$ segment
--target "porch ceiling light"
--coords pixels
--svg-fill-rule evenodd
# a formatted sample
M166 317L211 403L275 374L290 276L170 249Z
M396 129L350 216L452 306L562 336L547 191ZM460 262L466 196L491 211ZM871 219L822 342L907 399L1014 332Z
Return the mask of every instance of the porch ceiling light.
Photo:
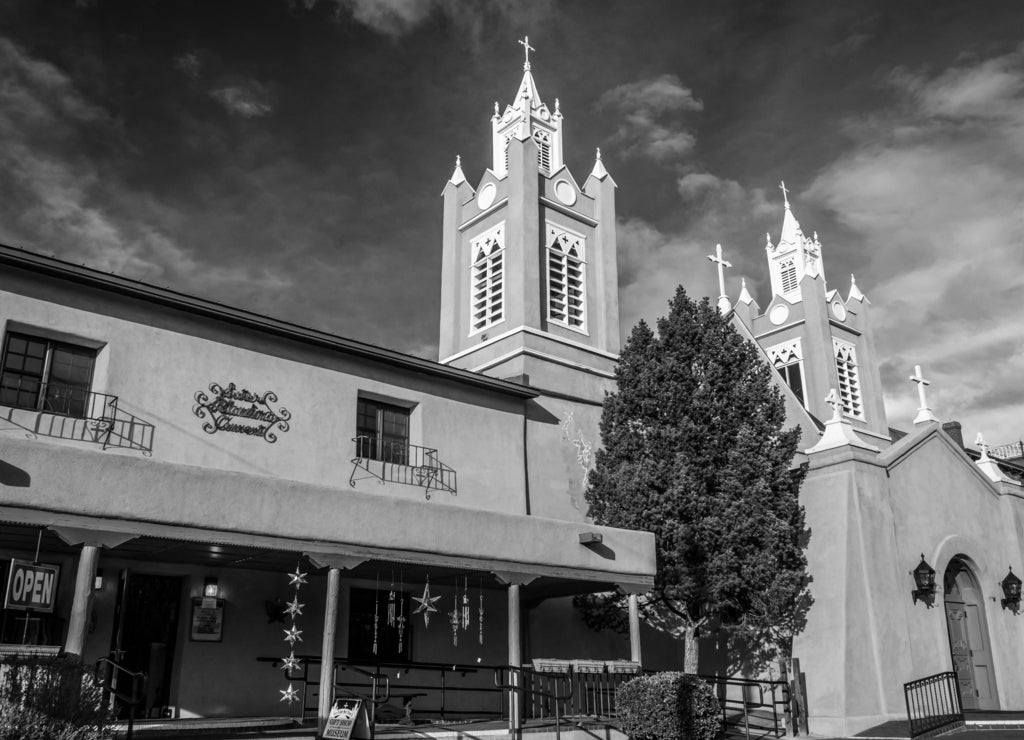
M1004 597L1001 601L1001 605L1005 609L1009 608L1012 612L1017 613L1019 612L1021 598L1022 584L1021 579L1014 574L1011 566L1008 574L1000 584L1004 593Z
M921 561L918 565L911 573L915 581L916 588L912 593L914 603L922 599L930 608L933 603L935 591L935 571L925 560L922 553Z

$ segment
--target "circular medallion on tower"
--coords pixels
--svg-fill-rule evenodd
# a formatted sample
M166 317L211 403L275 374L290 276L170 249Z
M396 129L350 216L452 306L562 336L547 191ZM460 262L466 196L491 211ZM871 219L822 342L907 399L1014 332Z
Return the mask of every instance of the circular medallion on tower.
M568 206L574 205L577 199L576 190L568 180L564 179L559 179L554 186L554 192L559 201Z
M845 321L847 317L847 311L842 301L837 299L831 305L833 314L838 321Z
M789 318L789 308L784 304L779 304L774 306L769 313L769 319L771 323L778 326L784 323Z
M479 208L483 210L489 207L494 202L496 194L496 187L494 183L486 183L479 191L477 195L476 202Z

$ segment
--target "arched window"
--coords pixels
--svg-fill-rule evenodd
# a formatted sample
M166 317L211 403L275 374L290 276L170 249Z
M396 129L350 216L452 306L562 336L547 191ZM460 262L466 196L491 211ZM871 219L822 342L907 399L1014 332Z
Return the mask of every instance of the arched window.
M839 382L839 394L844 414L859 419L864 419L863 401L860 387L855 348L853 344L834 338L833 339L834 352Z

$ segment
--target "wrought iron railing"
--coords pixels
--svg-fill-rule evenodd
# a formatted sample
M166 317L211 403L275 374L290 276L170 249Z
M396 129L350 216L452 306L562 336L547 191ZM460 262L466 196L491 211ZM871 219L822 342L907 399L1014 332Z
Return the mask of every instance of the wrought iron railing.
M125 740L131 740L133 736L134 721L138 706L142 701L145 685L148 678L146 673L141 671L134 672L107 658L101 658L97 661L95 670L96 678L102 685L105 698L111 701L115 710L119 708L127 713L127 723Z
M953 671L947 671L903 684L911 738L916 738L964 726L964 715L957 674Z
M90 391L77 387L53 383L43 383L28 377L5 373L0 381L0 405L41 412L30 430L35 434L97 443L107 447L135 449L148 453L152 451L155 426L119 408L119 396Z
M736 678L707 675L698 675L714 688L722 711L722 730L732 736L741 736L748 740L752 737L761 738L768 736L781 737L786 734L785 716L790 702L790 690L786 681Z
M436 449L410 444L404 441L383 439L363 435L352 438L355 445L355 455L352 460L353 466L349 482L353 487L358 480L374 477L381 483L388 482L424 487L427 500L433 490L446 491L454 495L457 491L456 471L439 460ZM356 475L361 469L365 475Z

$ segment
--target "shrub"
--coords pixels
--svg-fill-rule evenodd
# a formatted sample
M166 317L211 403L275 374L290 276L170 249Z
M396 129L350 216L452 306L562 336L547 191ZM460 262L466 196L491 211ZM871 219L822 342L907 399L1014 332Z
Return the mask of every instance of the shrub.
M35 656L6 657L0 665L0 740L92 740L109 736L109 715L103 704L102 690L88 669L84 668L77 656L69 655Z
M677 672L664 672L638 677L621 685L616 694L617 712L624 732L635 740L713 740L720 728L720 706L712 688L704 681L696 676Z

